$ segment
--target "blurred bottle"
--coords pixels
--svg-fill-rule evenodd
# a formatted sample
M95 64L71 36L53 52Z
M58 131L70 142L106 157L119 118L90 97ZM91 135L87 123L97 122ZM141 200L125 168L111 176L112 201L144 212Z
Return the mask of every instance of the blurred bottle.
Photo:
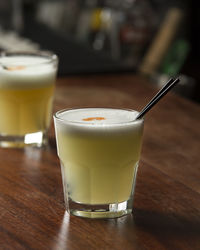
M121 57L123 61L123 64L131 66L136 66L139 62L147 45L151 38L153 34L155 26L157 25L157 21L156 16L148 0L129 0L121 2L121 8L125 14L125 17L122 24L121 23L120 33L121 53Z
M148 0L123 0L125 1L118 0L114 1L106 0L105 1L99 0L94 1L85 1L84 9L79 19L77 31L77 38L81 41L87 42L94 50L98 50L106 53L111 56L112 59L117 60L123 65L134 66L137 64L141 57L144 49L148 42L152 34L155 24L155 15Z
M77 21L76 34L75 36L77 40L84 43L89 45L89 36L91 29L91 21L94 9L97 7L97 0L86 0L81 2L81 10Z

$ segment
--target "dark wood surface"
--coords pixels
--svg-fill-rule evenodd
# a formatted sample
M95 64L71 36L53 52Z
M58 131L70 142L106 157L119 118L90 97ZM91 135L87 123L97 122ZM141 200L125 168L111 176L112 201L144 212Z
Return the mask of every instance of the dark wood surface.
M50 133L50 144L47 148L39 149L35 148L15 149L0 149L0 249L50 249L54 250L71 249L170 249L200 249L200 116L200 110L199 106L170 93L165 97L146 115L143 147L137 180L133 214L116 219L103 220L78 218L73 216L69 217L64 207L61 177L59 162L56 154L55 137L52 123ZM142 77L131 75L102 75L100 76L68 77L58 80L54 105L54 111L65 108L80 107L120 107L136 109L140 110L155 93L156 89L151 86Z

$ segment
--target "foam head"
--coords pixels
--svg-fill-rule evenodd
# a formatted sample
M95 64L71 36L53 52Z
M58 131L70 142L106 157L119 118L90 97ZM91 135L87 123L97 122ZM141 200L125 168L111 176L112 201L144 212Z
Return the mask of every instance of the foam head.
M75 109L58 112L55 117L60 123L59 127L63 130L69 131L70 130L85 131L89 131L104 132L120 130L120 131L130 129L136 129L141 126L141 123L143 123L143 120L135 120L138 113L137 111L131 110L116 109L108 108L85 108L81 109Z
M55 79L56 72L56 68L55 64L51 62L49 58L40 56L34 56L32 55L28 56L20 55L6 56L0 56L0 87L31 87L38 84L47 84L51 82Z

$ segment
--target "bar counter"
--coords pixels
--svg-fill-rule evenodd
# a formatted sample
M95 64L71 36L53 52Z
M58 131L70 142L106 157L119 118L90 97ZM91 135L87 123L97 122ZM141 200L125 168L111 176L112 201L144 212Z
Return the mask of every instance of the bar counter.
M49 249L54 250L75 249L132 249L136 250L151 249L176 249L195 250L200 249L200 119L200 106L169 92L145 117L145 126L143 140L143 145L137 179L135 194L133 214L116 219L87 219L71 216L65 210L64 205L60 167L57 156L53 121L49 133L49 146L41 149L28 147L21 149L0 148L0 249ZM54 112L64 108L87 107L107 107L126 108L141 110L156 92L156 88L148 83L145 78L132 74L108 75L69 76L57 80L54 104Z

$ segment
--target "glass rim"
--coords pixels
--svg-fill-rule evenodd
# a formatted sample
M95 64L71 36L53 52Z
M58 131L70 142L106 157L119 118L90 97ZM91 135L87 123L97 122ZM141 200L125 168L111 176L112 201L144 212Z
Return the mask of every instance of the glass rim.
M13 51L5 50L0 52L0 59L2 58L6 58L14 56L22 56L29 57L27 56L39 57L47 59L45 62L41 62L29 65L26 67L31 67L45 64L56 63L57 65L58 61L58 57L54 52L46 50L32 51ZM0 65L5 65L5 64L0 62Z
M84 124L85 126L89 126L94 124L93 122L89 122L87 123L79 121L66 120L58 116L60 114L69 111L81 110L88 109L103 109L122 110L126 111L135 112L139 113L139 111L132 109L126 108L122 108L104 107L82 107L78 108L68 108L60 110L54 113L53 116L56 120L60 121L66 124L70 124L79 125ZM97 124L95 125L102 126L118 125L127 124L136 123L140 121L144 121L144 117L141 118L136 120L135 119L130 121L122 122L113 122L101 124Z

